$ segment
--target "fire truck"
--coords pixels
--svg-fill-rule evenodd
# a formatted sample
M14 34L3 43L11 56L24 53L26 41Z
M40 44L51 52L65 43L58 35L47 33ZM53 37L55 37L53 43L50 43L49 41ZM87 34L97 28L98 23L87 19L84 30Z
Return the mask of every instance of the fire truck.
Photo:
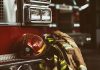
M81 11L88 7L89 5L89 0L82 0L82 2L78 0L0 0L0 38L0 70L50 70L52 69L54 65L52 61L52 57L51 56L53 56L51 52L49 52L53 50L46 48L45 48L45 43L44 45L43 39L41 39L46 33L50 33L55 30L58 29L59 29L67 33L72 36L75 36L77 32L80 32L79 13L79 11ZM31 50L34 50L34 55L33 55L29 52L31 51L30 48L27 48L26 44L26 43L31 46L30 41L32 44L32 41L37 42L39 43L34 45L37 46L44 46L44 47L39 47ZM85 40L89 41L91 40L90 35L89 37L85 37ZM45 49L47 50L48 51L42 50L42 53L40 49ZM19 47L21 46L26 46L26 47ZM46 51L48 54L44 54ZM41 55L43 55L43 60L41 56ZM83 40L81 44L83 45ZM47 55L51 55L49 56ZM75 34L72 34L73 33ZM38 51L40 52L37 52Z

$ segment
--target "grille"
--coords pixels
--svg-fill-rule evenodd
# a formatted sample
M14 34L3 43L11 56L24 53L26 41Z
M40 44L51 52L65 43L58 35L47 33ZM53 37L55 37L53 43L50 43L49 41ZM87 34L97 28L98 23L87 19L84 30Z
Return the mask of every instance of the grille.
M3 0L0 0L0 22L4 22L4 9L3 4Z

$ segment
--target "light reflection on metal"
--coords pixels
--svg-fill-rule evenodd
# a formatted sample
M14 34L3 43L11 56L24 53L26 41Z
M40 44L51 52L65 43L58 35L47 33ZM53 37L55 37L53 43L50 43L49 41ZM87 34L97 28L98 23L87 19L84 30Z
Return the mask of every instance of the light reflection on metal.
M86 0L86 4L79 6L78 5L76 1L77 0L73 0L73 4L75 1L76 5L75 3L74 6L78 6L77 9L78 7L79 11L81 11L89 7L89 0Z
M21 61L14 62L8 63L4 63L0 64L0 67L11 66L16 65L27 64L35 62L44 62L44 60L40 59L38 59L34 60L36 59L24 60L24 59Z
M69 5L63 4L57 4L56 7L56 9L63 10L67 12L72 12L73 7Z
M62 4L55 4L56 9L64 10L69 11L67 10L71 11L73 8L78 9L80 10L78 11L81 11L89 7L89 0L86 0L86 3L84 5L78 6L77 2L75 1L77 0L72 0L72 1L74 5L70 5Z
M55 24L49 24L49 27L57 27L57 25Z
M80 27L80 24L78 23L76 24L75 22L74 27Z
M89 8L89 4L86 4L84 5L79 8L79 11L81 11L87 8L88 6Z
M73 0L73 4L76 5L77 5L77 4L75 0Z
M22 65L21 65L16 69L19 70L24 70L22 69L27 70L33 70L31 66L32 65L26 64Z
M29 2L40 3L50 4L51 2L51 0L28 0Z
M91 37L87 37L86 39L87 41L91 41Z

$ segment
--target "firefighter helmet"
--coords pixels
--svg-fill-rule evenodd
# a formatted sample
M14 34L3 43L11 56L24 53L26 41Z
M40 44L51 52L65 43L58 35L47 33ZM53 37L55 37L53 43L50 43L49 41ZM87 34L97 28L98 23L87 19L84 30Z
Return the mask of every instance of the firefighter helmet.
M19 42L20 46L19 50L20 48L19 55L22 57L27 57L28 58L33 57L34 58L39 56L43 54L46 47L46 45L41 37L37 35L31 34L23 34L23 36L21 38Z

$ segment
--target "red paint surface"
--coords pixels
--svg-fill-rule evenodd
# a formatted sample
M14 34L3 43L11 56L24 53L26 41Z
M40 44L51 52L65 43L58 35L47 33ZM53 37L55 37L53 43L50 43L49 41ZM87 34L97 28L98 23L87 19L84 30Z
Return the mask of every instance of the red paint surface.
M31 33L39 35L41 35L47 32L50 32L50 29L43 28L35 27L21 27L7 26L1 26L0 29L0 54L5 54L14 52L13 51L12 47L13 49L14 47L13 46L14 42L15 44L17 40L25 33Z

